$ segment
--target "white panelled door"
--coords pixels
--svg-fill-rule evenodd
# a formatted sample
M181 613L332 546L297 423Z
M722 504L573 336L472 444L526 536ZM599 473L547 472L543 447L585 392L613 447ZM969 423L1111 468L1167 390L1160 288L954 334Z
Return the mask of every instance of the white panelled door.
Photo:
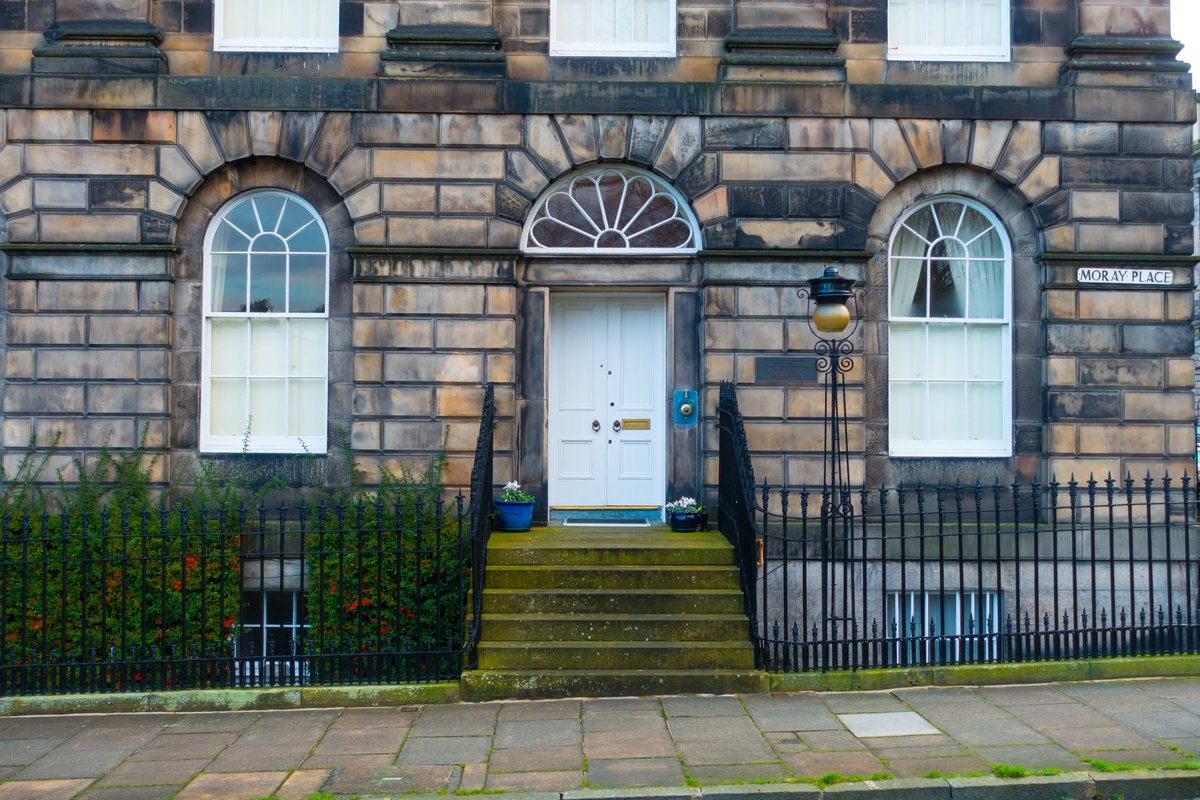
M549 497L551 506L627 506L660 505L664 502L666 413L665 390L665 304L662 295L552 295L549 382Z

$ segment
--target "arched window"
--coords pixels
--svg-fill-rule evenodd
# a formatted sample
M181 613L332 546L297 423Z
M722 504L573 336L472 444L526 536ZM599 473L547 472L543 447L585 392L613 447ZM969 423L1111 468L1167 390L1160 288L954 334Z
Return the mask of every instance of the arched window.
M992 212L973 201L943 196L910 208L893 231L889 248L889 450L895 456L1008 456L1012 453L1011 346L1011 247L1002 225Z
M206 235L204 257L204 317L200 447L206 452L321 453L326 451L327 406L329 237L314 207L296 196L268 189L239 196L218 212Z
M522 249L530 253L582 254L603 252L611 255L621 251L631 254L691 254L699 249L699 228L686 202L673 187L653 174L632 167L620 166L595 169L560 180L546 191L531 210L522 238Z

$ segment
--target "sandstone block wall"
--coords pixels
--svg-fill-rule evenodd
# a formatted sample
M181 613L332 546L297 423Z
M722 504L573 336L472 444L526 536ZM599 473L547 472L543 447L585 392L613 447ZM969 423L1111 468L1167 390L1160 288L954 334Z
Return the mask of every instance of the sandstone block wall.
M163 444L180 456L197 448L203 235L224 201L250 188L275 187L300 194L318 207L332 236L330 422L345 431L361 469L424 465L446 435L451 485L467 481L482 383L498 384L497 477L542 483L545 464L545 311L549 291L635 288L669 292L673 363L668 389L701 389L705 417L696 434L679 435L694 457L672 460L671 486L715 483L715 394L721 379L737 383L760 478L797 483L819 479L823 401L819 380L786 370L814 352L798 287L830 263L862 281L863 301L848 392L852 478L874 482L1014 479L1184 469L1192 460L1191 272L1194 94L1170 68L1127 76L1078 55L1077 38L1164 35L1163 4L1013 0L1013 61L1001 64L933 64L887 61L885 0L678 2L680 57L659 65L547 59L548 2L342 3L342 48L337 55L212 53L210 5L198 0L129 0L122 13L161 28L169 75L31 73L30 56L50 22L80 20L81 1L0 3L0 201L6 242L3 437L7 465L31 435L44 446L61 430L59 466L111 445ZM887 243L896 220L912 204L941 193L972 198L996 211L1013 242L1013 457L1005 459L894 459L887 453ZM545 258L520 254L521 225L548 187L571 172L609 162L653 171L676 187L702 226L703 251L670 258ZM377 77L387 30L432 22L494 26L502 33L510 80ZM715 80L727 35L764 30L780 19L837 35L846 80ZM1102 287L1077 282L1081 265L1172 269L1171 287Z

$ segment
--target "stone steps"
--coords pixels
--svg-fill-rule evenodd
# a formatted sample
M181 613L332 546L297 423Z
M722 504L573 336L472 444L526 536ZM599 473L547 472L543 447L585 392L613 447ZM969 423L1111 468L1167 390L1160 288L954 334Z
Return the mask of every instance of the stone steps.
M463 674L463 699L745 691L761 691L766 677L753 669L754 657L733 550L719 533L673 533L663 528L615 529L564 528L514 534L494 534L489 544L478 670Z

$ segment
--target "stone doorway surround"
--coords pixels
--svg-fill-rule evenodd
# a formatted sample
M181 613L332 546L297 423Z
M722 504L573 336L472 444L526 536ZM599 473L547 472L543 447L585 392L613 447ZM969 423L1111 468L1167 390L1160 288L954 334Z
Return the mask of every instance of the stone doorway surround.
M666 294L666 389L662 401L670 419L669 404L674 389L699 389L702 371L700 340L700 264L695 257L607 260L593 257L586 259L523 259L517 264L518 310L516 418L517 416L516 475L537 500L534 521L545 523L548 515L548 389L550 298L555 291L594 289L605 292L626 289L643 293L659 291ZM699 492L701 484L701 425L685 427L670 425L667 432L666 498Z

